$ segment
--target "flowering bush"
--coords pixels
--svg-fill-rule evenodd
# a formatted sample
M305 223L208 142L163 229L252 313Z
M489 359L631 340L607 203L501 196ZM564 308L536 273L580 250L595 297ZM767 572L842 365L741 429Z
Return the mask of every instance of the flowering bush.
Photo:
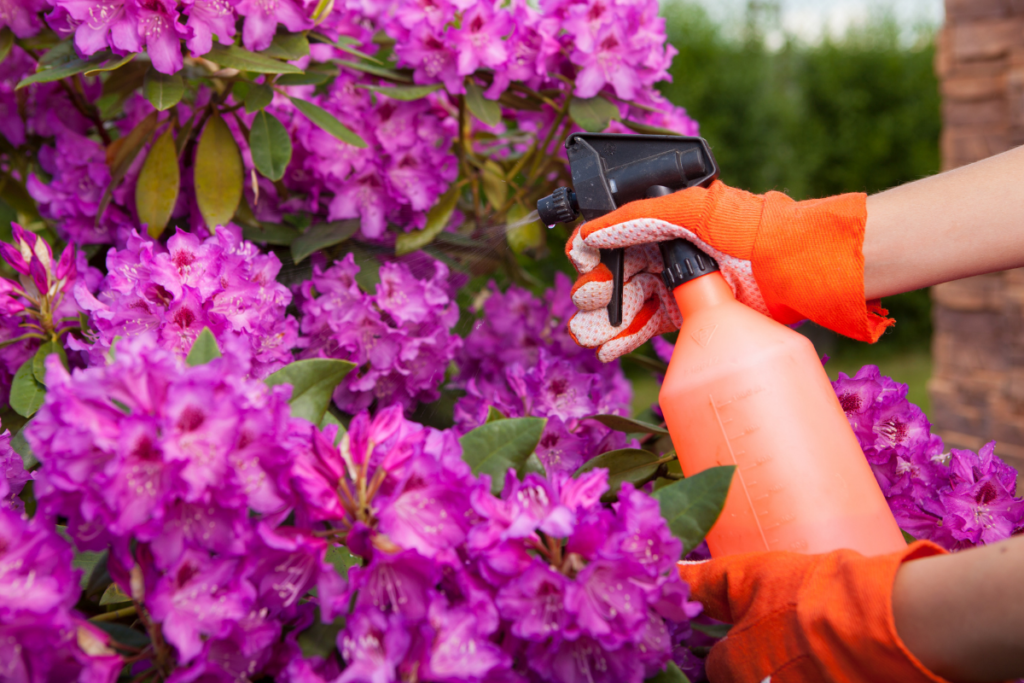
M680 556L705 557L704 537L715 519L686 512L694 495L720 511L733 473L722 467L683 480L663 427L631 419L632 388L618 362L605 365L573 342L564 325L572 310L568 281L550 252L568 237L563 227L546 232L528 210L568 174L561 143L574 130L695 135L696 123L656 91L673 56L655 0L448 1L250 0L0 0L0 228L0 304L0 508L0 680L110 682L326 681L593 682L703 679L702 659L714 637L674 568ZM1004 538L1022 525L1014 474L986 448L943 455L941 444L898 386L868 368L836 389L900 522L908 532L956 549Z

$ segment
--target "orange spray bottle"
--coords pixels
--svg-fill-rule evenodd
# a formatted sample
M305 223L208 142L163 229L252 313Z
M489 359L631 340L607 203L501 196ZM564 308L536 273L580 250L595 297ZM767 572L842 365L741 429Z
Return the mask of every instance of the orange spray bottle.
M686 477L718 465L737 466L725 508L707 538L713 556L771 550L817 553L846 547L872 556L905 548L905 542L809 339L736 301L713 259L685 240L673 240L660 245L665 265L664 278L684 318L658 401ZM699 138L636 135L574 134L566 143L573 179L574 190L562 189L537 203L541 218L549 224L573 220L578 211L589 221L633 200L711 183L718 171L706 142ZM612 271L614 293L609 309L611 324L621 324L622 250L606 250L601 259Z

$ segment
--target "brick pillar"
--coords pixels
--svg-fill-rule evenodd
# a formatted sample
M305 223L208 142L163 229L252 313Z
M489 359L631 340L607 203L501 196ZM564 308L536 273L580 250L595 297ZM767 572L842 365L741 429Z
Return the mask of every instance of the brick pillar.
M1020 470L1024 463L1024 268L939 285L932 289L935 335L933 341L934 371L928 386L932 405L932 421L948 446L976 449L988 440L997 440L997 453ZM943 98L942 154L944 170L965 165L1024 143L1024 0L946 0L946 22L938 37L936 67Z

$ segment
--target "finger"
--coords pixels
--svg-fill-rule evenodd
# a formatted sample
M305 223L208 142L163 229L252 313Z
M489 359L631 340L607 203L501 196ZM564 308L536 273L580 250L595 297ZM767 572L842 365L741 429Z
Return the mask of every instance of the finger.
M658 296L652 296L645 303L626 330L621 332L598 349L598 359L603 362L609 362L639 347L662 329L664 313Z
M610 303L613 290L613 276L605 264L598 264L594 269L577 279L571 293L574 305L583 312L605 307ZM659 273L663 269L660 256L655 245L642 245L627 249L625 253L624 276L627 282L641 272ZM654 247L654 259L652 263L651 247Z
M663 218L667 221L699 231L706 224L708 211L713 201L726 187L716 180L710 188L694 187L657 198L634 201L606 215L584 224L583 235L584 239L611 226L656 216ZM634 244L652 240L635 240Z
M566 243L565 253L576 269L578 273L583 274L587 273L596 268L600 261L600 252L595 248L588 246L583 240L581 236L581 230L582 226L578 226L574 231L572 235Z
M654 295L660 307L660 298L655 295L660 277L646 273L640 273L631 280L627 281L623 288L623 305L622 309L623 323L617 327L613 327L609 322L606 308L599 308L588 310L582 310L569 321L569 330L578 344L587 348L595 348L605 343L630 327L634 319L644 306L646 301Z

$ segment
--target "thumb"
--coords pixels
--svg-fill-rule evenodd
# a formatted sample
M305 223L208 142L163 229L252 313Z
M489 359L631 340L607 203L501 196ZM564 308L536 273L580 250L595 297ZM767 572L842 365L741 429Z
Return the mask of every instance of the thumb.
M750 617L756 617L781 608L796 601L800 585L818 557L778 551L740 554L701 562L678 562L679 576L690 585L692 598L702 603L708 616L727 623L736 624Z

